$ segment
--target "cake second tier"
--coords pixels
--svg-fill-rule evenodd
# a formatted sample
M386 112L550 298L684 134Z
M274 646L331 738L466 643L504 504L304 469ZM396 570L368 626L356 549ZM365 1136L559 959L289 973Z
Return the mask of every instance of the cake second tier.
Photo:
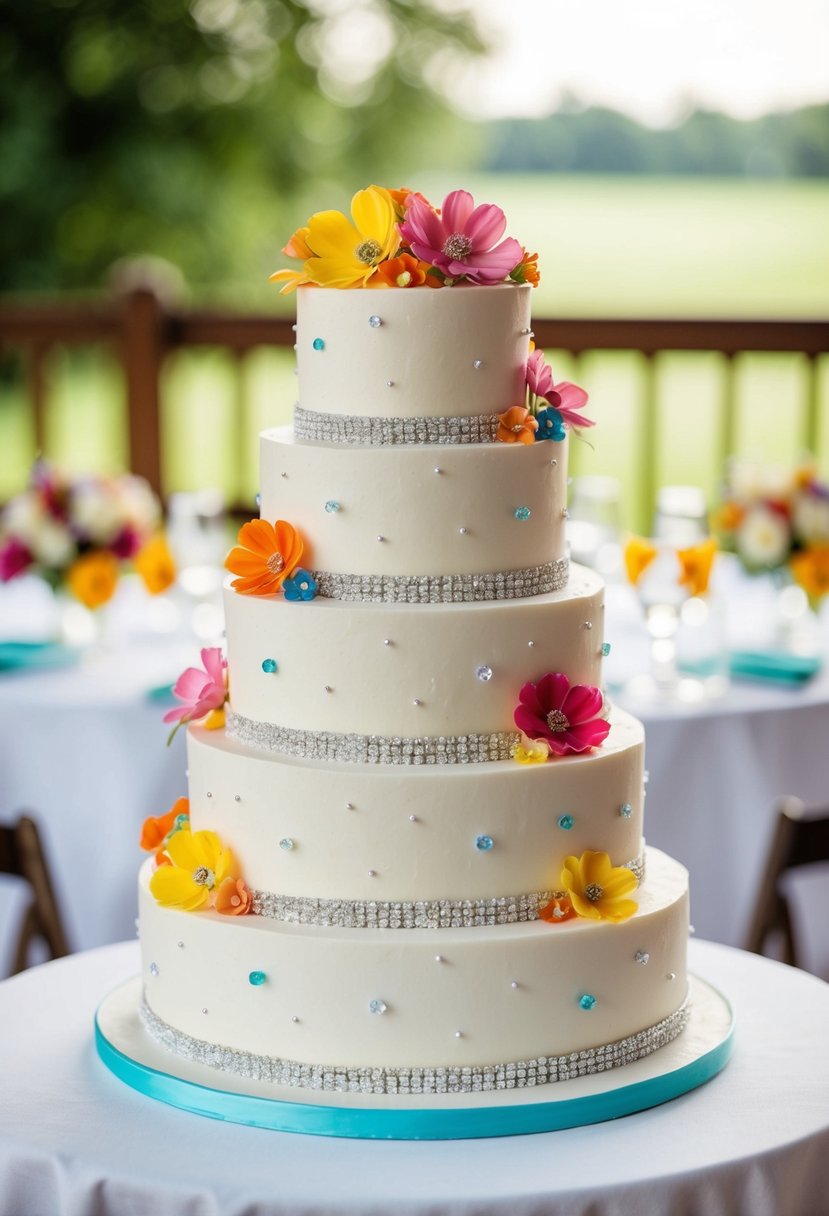
M566 589L511 601L429 605L345 603L319 597L307 603L241 595L227 588L225 602L231 707L230 732L259 748L330 759L369 759L366 740L382 741L380 759L395 763L393 740L442 739L453 754L432 758L437 763L476 759L507 758L517 733L512 719L522 685L549 672L563 672L573 684L600 685L603 642L604 586L600 576L575 566ZM468 750L471 735L476 736L476 751Z

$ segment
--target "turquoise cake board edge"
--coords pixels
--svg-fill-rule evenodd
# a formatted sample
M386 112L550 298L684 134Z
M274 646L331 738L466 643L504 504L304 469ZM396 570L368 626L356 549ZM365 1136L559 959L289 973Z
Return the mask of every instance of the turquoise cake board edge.
M509 1136L553 1131L598 1123L643 1111L680 1097L708 1082L725 1067L733 1051L734 1015L728 1000L704 980L691 976L691 1014L686 1028L674 1041L645 1058L618 1069L545 1085L517 1089L440 1095L437 1107L435 1094L396 1096L310 1091L247 1080L172 1055L149 1037L137 1015L142 981L137 976L118 987L102 1001L95 1016L95 1042L99 1057L113 1075L136 1092L193 1114L268 1130L332 1137L397 1140L445 1140Z

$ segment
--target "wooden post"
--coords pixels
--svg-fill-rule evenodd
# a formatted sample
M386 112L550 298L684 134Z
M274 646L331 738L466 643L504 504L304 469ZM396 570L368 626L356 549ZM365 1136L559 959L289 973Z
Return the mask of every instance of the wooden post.
M138 285L127 290L122 297L121 327L122 357L126 383L130 464L131 471L145 478L157 495L162 493L160 379L164 354L163 310L158 295L151 286Z

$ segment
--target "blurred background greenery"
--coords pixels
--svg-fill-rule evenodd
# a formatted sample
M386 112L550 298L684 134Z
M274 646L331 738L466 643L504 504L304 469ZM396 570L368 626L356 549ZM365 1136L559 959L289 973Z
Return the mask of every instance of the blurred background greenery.
M347 206L351 192L373 180L420 189L435 201L460 184L505 208L511 233L540 254L543 281L533 300L536 316L623 316L826 317L829 286L829 103L744 118L694 106L660 128L584 96L559 95L553 112L492 118L457 104L458 86L496 51L493 27L470 0L39 0L36 5L4 0L0 4L0 206L0 284L15 299L86 296L107 291L118 263L150 255L172 266L179 300L285 313L293 307L266 283L289 233L314 209ZM289 419L294 393L285 353L262 350L238 368L224 352L185 352L168 361L164 384L166 489L217 485L230 496L254 493L257 429ZM75 468L118 469L127 462L123 385L113 351L100 347L52 351L48 363L47 453ZM667 356L659 376L666 417L665 479L697 481L713 496L720 473L693 434L714 424L699 404L717 373L710 356ZM791 419L801 407L803 368L798 356L758 356L743 367L741 442L749 454L796 460L799 440ZM556 376L578 373L590 388L600 422L594 449L580 450L576 465L619 475L630 444L639 383L636 359L623 353L592 356L577 369L558 355ZM4 347L0 356L0 499L19 488L35 453L22 354ZM556 77L558 46L525 69ZM823 376L820 409L829 410L829 386ZM829 455L829 427L823 427L822 464ZM523 0L510 6L520 21Z

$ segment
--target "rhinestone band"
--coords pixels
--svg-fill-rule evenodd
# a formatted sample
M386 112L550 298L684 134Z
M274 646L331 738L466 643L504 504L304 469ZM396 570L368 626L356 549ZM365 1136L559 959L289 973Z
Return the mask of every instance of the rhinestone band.
M553 898L562 896L564 892L543 891L529 894L465 900L441 899L414 901L399 901L322 899L276 894L254 889L252 907L254 914L288 923L343 928L423 929L462 928L499 925L538 920L540 908ZM624 865L635 874L639 884L644 880L644 855Z
M530 1087L602 1072L631 1063L645 1057L674 1040L686 1026L691 1011L688 997L675 1012L652 1026L615 1042L569 1054L542 1056L512 1062L473 1066L413 1067L357 1067L307 1064L272 1056L260 1055L218 1045L183 1033L159 1018L149 1007L144 997L139 1011L149 1036L168 1051L197 1063L252 1080L272 1082L277 1085L321 1091L399 1095L442 1093L466 1093Z
M519 599L561 590L568 584L569 559L565 558L512 571L471 574L407 575L364 575L314 571L313 577L317 585L317 594L325 598L355 602L428 604Z
M491 733L433 737L393 737L295 729L257 721L229 711L226 716L226 733L253 748L307 759L341 761L366 764L435 765L478 763L511 759L511 749L520 741L520 733L506 731Z
M449 445L490 443L495 441L500 420L497 414L416 418L343 415L306 410L297 405L294 410L294 434L298 439L344 445L375 446L437 444Z

